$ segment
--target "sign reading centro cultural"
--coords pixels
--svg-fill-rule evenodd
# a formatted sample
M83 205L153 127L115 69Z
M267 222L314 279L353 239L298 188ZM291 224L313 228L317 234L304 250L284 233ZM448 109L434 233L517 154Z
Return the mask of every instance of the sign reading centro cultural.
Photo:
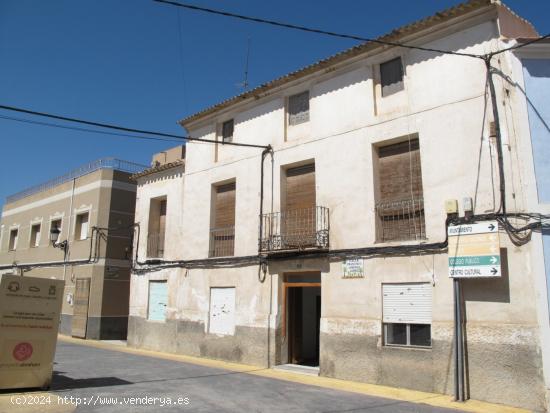
M454 278L466 278L501 277L501 268L500 245L497 221L488 221L474 224L451 226L448 227L448 249L449 277Z
M26 277L11 275L2 275L0 283L0 389L38 387L45 388L49 386L51 380L64 286L64 281L44 278Z

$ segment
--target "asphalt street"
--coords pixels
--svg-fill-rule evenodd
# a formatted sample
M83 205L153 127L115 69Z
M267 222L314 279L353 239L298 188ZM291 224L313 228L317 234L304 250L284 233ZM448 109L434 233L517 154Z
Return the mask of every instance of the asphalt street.
M201 412L349 412L456 412L456 410L437 408L420 403L412 403L331 389L198 365L59 341L55 360L53 380L50 395L80 402L77 411L112 412L173 412L178 411Z

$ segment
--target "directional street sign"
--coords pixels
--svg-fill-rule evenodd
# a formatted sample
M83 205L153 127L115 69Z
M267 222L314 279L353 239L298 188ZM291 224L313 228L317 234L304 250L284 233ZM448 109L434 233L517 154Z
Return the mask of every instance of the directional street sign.
M500 246L498 230L498 224L495 220L485 222L467 225L449 226L448 231L448 249L449 277L454 278L466 278L501 277L501 269Z

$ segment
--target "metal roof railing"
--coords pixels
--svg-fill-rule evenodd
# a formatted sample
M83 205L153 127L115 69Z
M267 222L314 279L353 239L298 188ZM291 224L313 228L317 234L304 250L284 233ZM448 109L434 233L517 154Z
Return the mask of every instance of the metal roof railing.
M93 172L100 169L111 169L131 173L137 173L147 168L147 166L127 161L121 160L111 157L102 158L81 166L61 176L59 176L43 183L36 185L6 197L6 203L11 203L26 197L52 188L74 179Z

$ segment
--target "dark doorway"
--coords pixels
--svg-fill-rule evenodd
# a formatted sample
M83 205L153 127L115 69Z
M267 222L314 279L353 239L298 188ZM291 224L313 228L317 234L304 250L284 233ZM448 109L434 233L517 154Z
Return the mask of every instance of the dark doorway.
M319 366L320 321L321 315L321 296L320 275L316 275L316 280L301 282L302 281L291 276L289 281L285 282L286 298L286 305L288 313L288 362L292 364L306 365L315 367Z

